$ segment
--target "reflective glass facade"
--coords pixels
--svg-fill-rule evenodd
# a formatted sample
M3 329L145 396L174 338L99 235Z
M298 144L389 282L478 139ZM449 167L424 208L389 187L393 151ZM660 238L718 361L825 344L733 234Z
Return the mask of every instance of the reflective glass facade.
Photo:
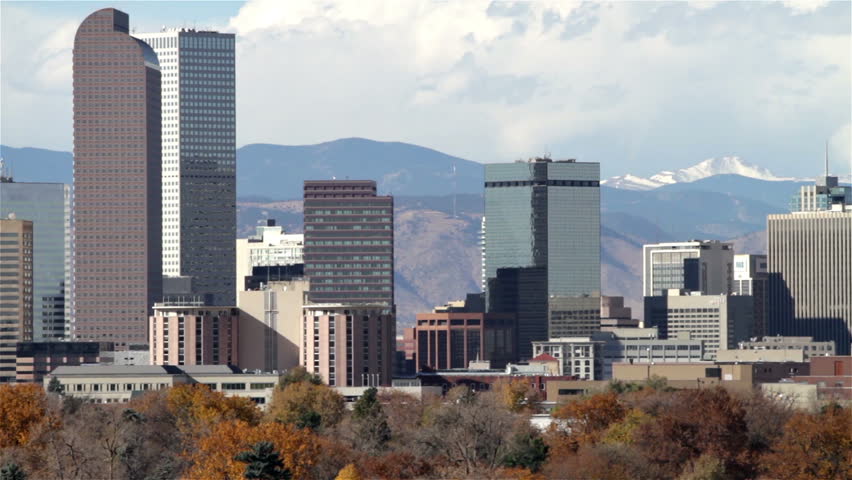
M163 275L170 277L192 277L192 294L203 298L210 305L235 305L236 246L235 43L235 35L183 28L135 35L150 45L156 53L162 69L162 176L163 204L162 253Z
M9 214L15 213L16 218L32 221L34 234L33 275L33 336L35 341L45 341L66 339L70 338L70 324L66 321L70 316L70 239L70 186L59 183L26 183L4 182L0 184L0 218L8 218Z

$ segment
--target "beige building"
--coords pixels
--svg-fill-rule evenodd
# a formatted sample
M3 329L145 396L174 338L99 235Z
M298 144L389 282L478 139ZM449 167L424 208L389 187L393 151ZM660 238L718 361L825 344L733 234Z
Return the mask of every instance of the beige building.
M834 205L831 210L785 214L769 215L767 222L769 289L769 333L787 336L808 335L819 341L834 341L837 353L849 355L852 338L852 206Z
M303 306L302 342L301 363L309 372L318 374L331 386L389 386L392 380L395 344L395 313L385 304L336 304L312 304Z
M743 350L756 350L760 351L775 350L798 350L802 351L804 359L808 359L814 356L831 356L835 355L835 343L832 341L816 341L811 337L766 336L761 338L753 338L747 341L739 342L738 349Z
M150 363L154 365L237 365L239 361L239 311L235 307L205 306L202 302L168 303L167 304L154 304L154 315L149 318L149 341Z
M703 388L717 385L742 390L748 390L761 383L774 383L782 379L809 372L809 364L805 363L787 362L783 363L768 362L743 364L701 363L682 364L676 363L634 364L622 363L613 365L613 379L628 382L641 382L655 376L666 378L668 385L677 388Z
M644 297L645 309L644 326L649 327L658 327L661 338L673 338L679 334L689 334L692 339L704 341L704 360L715 360L717 350L736 348L737 343L748 339L752 329L753 319L753 302L751 296L708 295L686 294L678 290L669 290L669 296Z
M238 293L244 289L244 278L252 274L253 267L264 266L279 266L299 264L303 263L304 234L288 234L284 232L282 227L275 224L275 219L267 219L263 224L256 227L256 234L247 238L240 238L236 240L236 288Z
M32 342L33 335L33 222L26 220L17 220L12 213L9 219L0 219L0 383L14 382L16 375L16 342Z
M300 364L299 347L301 343L302 309L304 296L309 286L307 278L289 281L271 282L261 290L238 292L238 306L240 311L239 366L244 369L270 372L287 370Z
M716 352L716 361L733 363L738 362L744 363L765 362L806 362L807 360L802 349L768 350L735 349L731 350L725 349L721 349Z
M228 396L237 396L249 398L262 407L271 401L272 392L279 379L279 375L243 373L235 367L223 365L178 366L168 365L158 365L110 366L97 365L93 366L59 366L43 379L46 388L52 378L57 378L64 388L65 395L85 399L94 403L126 403L132 398L148 391L160 390L182 384L203 384Z

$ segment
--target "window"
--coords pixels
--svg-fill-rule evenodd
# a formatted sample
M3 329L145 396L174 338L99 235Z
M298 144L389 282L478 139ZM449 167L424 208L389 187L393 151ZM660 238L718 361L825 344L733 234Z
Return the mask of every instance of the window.
M222 383L222 390L245 390L246 388L246 384L244 383Z

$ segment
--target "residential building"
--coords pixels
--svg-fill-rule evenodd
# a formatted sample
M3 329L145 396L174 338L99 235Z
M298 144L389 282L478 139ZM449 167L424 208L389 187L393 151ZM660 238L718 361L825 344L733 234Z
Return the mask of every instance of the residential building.
M539 341L532 343L535 355L548 355L560 361L560 375L572 375L583 380L606 380L612 378L613 365L617 363L654 363L661 362L688 363L702 361L703 353L702 341L689 338L689 335L681 335L676 338L666 339L658 339L656 329L617 329L611 332L600 332L584 337L553 338L547 341Z
M451 311L446 308L437 308L431 313L416 314L415 338L416 371L466 368L473 361L488 361L497 368L502 368L515 358L515 316L511 314Z
M303 299L309 287L309 281L304 278L295 278L288 281L274 281L264 285L263 289L238 292L238 306L240 311L239 346L240 353L239 366L247 370L277 371L282 372L300 365L300 350L302 330Z
M746 341L738 342L737 349L741 350L765 351L774 350L801 350L804 358L806 360L812 357L819 356L831 356L835 355L835 343L832 341L816 341L811 337L794 337L772 336L767 336L760 338L752 338Z
M220 365L197 365L193 366L153 365L111 366L97 365L93 366L60 366L44 378L45 388L52 378L56 378L63 387L65 396L84 399L93 403L125 403L135 396L184 384L201 384L226 395L249 398L263 408L271 402L272 392L280 377L277 373L244 373L234 366Z
M396 331L393 309L384 303L362 304L337 304L307 304L303 308L301 355L301 364L308 372L320 375L329 386L384 386L391 385L393 371Z
M391 308L394 304L393 266L394 260L393 202L392 196L377 196L375 181L349 180L328 180L324 181L304 181L304 251L305 273L310 279L309 301L317 303L380 303Z
M282 227L276 224L275 219L267 219L256 227L256 234L247 238L239 238L236 242L236 282L237 290L247 290L244 283L247 276L252 276L254 267L282 267L303 264L304 234L288 234L284 232Z
M61 365L76 366L88 363L101 363L101 349L113 349L112 345L108 343L86 342L19 342L16 347L16 383L42 383L45 376Z
M14 213L18 218L32 221L35 246L33 256L33 337L37 341L66 340L70 338L71 234L71 190L69 186L61 183L42 183L14 182L11 177L0 174L0 219Z
M678 242L643 245L643 288L644 296L661 296L671 289L684 289L708 295L729 294L733 287L733 244L707 240L693 240L686 242Z
M716 350L736 348L738 342L748 340L753 321L753 299L747 296L711 295L685 294L679 290L669 290L669 295L663 296L645 297L645 315L644 326L649 327L658 327L661 338L674 338L681 333L689 334L692 339L704 341L704 360L715 360Z
M162 87L162 272L165 277L192 277L192 295L204 298L206 305L235 306L236 174L235 53L235 34L184 28L163 28L161 32L133 34L152 47L159 60L163 74Z
M852 207L836 204L833 210L801 212L769 215L767 222L768 263L769 281L769 334L787 336L811 336L818 341L835 341L837 354L849 354L852 340L852 260Z
M734 255L734 282L731 294L752 296L754 304L754 324L751 335L757 337L766 335L766 324L768 300L768 284L767 255Z
M33 338L34 237L33 224L30 220L16 219L14 214L10 214L8 219L0 219L0 333L0 383L15 382L16 346L17 342L30 342Z
M572 160L554 161L548 158L536 158L528 161L485 165L485 214L487 225L484 229L483 256L489 312L516 313L518 320L518 352L521 359L532 358L532 341L548 339L548 300L552 297L600 297L600 213L599 164ZM524 290L535 293L536 298L517 293ZM514 295L503 295L515 291Z
M82 23L76 33L73 52L74 172L74 253L73 274L74 280L72 326L73 337L78 340L115 342L118 348L147 343L147 321L153 306L162 297L161 70L155 52L144 42L129 35L129 19L126 13L106 7L91 14Z
M150 317L149 336L150 359L151 365L239 365L239 312L236 307L214 306L207 305L200 297L194 301L158 303L154 307L154 315Z

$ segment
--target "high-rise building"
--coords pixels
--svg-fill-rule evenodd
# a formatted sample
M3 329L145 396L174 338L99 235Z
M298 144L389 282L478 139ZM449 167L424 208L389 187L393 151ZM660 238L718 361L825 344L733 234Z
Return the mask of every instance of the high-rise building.
M33 263L34 247L33 222L26 220L15 219L12 214L10 219L0 219L0 383L14 382L16 375L16 342L32 342L33 334L33 303L34 287L33 283L34 267Z
M394 269L393 197L376 195L376 183L372 181L344 180L304 181L304 251L305 273L310 279L309 301L319 303L342 303L346 304L377 303L392 307L394 303Z
M518 317L518 353L523 360L532 357L532 341L548 339L548 300L555 297L598 297L600 293L600 211L599 164L571 160L555 161L548 158L536 158L531 161L485 165L485 222L483 254L489 311L515 312ZM515 306L509 305L505 299L496 299L495 289L517 292L512 296L520 303ZM518 294L522 289L542 297L533 306L527 295Z
M154 308L154 315L150 317L149 334L150 361L152 365L237 365L239 361L239 312L235 307L207 306L202 301L190 302L157 303Z
M666 296L645 296L644 301L645 316L644 323L645 327L657 327L661 338L666 339L688 334L691 339L704 341L704 360L715 360L717 350L726 350L736 348L738 342L748 340L753 327L753 302L750 296L684 294L684 291L670 290Z
M129 19L126 13L106 7L91 14L82 23L76 33L73 52L74 138L74 253L73 274L74 281L72 331L75 339L115 342L117 348L147 343L147 320L154 303L162 297L161 96L161 71L155 52L144 42L129 35Z
M732 294L752 296L754 303L754 326L751 336L758 337L766 335L766 321L768 297L767 255L759 255L739 254L734 256L734 276Z
M13 182L10 177L0 175L0 218L4 218L13 213L19 218L33 221L35 247L33 255L33 336L35 341L65 340L70 338L70 307L71 217L70 186L59 183L43 183Z
M320 375L327 384L333 386L391 386L395 354L395 317L392 308L385 303L373 304L361 303L356 305L333 304L312 304L303 306L302 344L301 349L301 364L308 372Z
M843 210L839 204L834 210L768 215L767 227L769 294L769 310L768 333L772 335L795 336L811 336L817 341L834 341L838 354L849 355L852 338L852 207L846 206Z
M208 305L227 306L236 303L235 272L236 207L235 68L235 35L184 28L164 29L160 32L134 35L151 46L156 53L162 69L162 212L162 274L168 277L191 277L192 296L202 296Z
M733 287L733 244L716 241L710 241L692 240L694 241L653 244L643 246L643 288L644 296L661 296L671 289L684 289L708 295L729 294Z
M236 274L236 284L238 292L244 290L245 278L252 275L254 267L282 267L303 264L304 234L288 234L284 232L282 227L276 224L274 219L266 219L256 229L256 234L247 238L240 238L236 240L236 257L237 261Z
M826 175L818 177L813 185L805 185L801 186L798 192L791 198L789 206L791 212L803 212L826 211L831 210L834 206L838 206L842 211L845 206L852 206L852 186L844 186L839 184L838 177L829 175L826 172Z

